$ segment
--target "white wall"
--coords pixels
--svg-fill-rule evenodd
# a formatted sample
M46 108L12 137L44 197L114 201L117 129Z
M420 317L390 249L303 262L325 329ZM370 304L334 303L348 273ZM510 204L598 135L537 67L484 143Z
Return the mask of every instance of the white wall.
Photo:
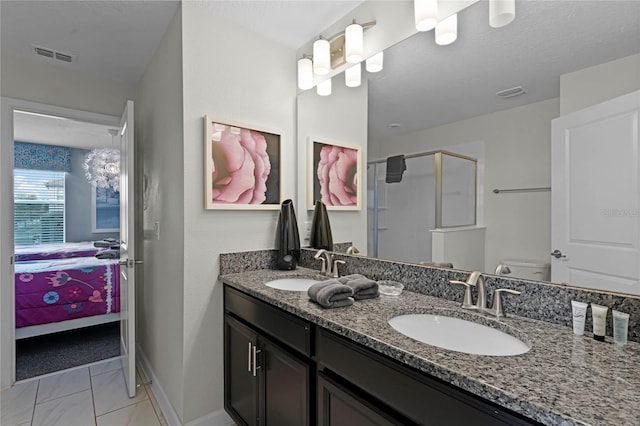
M486 228L485 271L492 272L500 259L505 257L514 258L548 259L550 240L550 192L494 194L493 189L540 187L550 186L550 121L559 115L559 99L552 99L402 135L385 142L369 141L370 158L381 158L402 153L406 154L481 140L485 143L484 182L484 224Z
M223 19L207 8L207 2L184 2L182 7L183 49L184 151L183 163L184 177L184 364L183 423L223 408L223 326L222 287L217 278L219 270L219 253L226 252L270 248L274 247L278 211L206 211L203 207L203 117L207 113L221 120L251 124L257 128L278 129L281 135L282 175L284 180L283 199L296 197L296 185L298 147L295 136L296 59L294 50L279 45Z
M138 281L137 340L175 411L181 417L183 412L184 372L183 346L184 342L184 287L183 283L184 213L182 207L184 200L182 48L182 16L179 8L139 84L137 102L135 106L135 133L137 148L138 181L142 183L137 199L142 210L142 223L137 222L136 226L145 230L142 244L137 245L138 253L142 252L143 266L142 275ZM152 232L155 221L160 222L160 240Z
M565 74L560 77L560 114L564 115L640 89L640 54L636 54L574 72Z
M79 110L121 116L127 99L132 99L135 93L135 85L102 78L83 72L76 71L63 66L50 64L38 59L33 59L4 54L1 59L2 73L1 89L2 96L76 109Z
M313 210L307 210L306 200L307 194L307 180L308 138L312 137L316 141L332 143L344 143L361 146L362 152L362 171L358 189L362 192L361 211L336 211L331 209L328 213L334 242L352 242L364 255L367 248L367 215L366 210L367 202L366 179L367 137L367 106L368 98L366 81L359 88L347 88L344 84L344 76L335 76L332 83L333 92L330 96L322 97L317 95L315 89L299 94L297 101L297 176L298 184L296 209L301 238L306 234L305 223L312 220ZM308 241L304 241L303 246L308 246Z

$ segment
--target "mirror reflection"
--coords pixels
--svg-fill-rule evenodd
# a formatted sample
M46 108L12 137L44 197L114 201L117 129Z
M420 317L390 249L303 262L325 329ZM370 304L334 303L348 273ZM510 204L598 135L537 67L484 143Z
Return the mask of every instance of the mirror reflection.
M522 278L598 287L602 281L595 273L579 275L574 270L560 276L552 272L564 259L549 255L560 245L552 236L552 181L560 172L552 167L552 120L567 117L640 89L640 3L624 1L519 1L514 22L504 28L493 29L487 24L488 2L479 2L459 13L458 39L450 46L436 46L432 32L419 33L385 51L385 70L368 76L369 105L367 186L368 192L368 255L402 261L450 263L457 269L476 270ZM445 150L476 161L475 177L463 164L451 164L443 170L441 198L437 197L437 171L431 156L419 154ZM592 172L594 179L573 180L562 200L571 199L571 194L597 192L601 186L593 162L574 160ZM387 159L404 155L406 167L401 180L388 183ZM602 284L601 288L637 292L637 266L619 287ZM633 233L638 226L638 214L615 223ZM619 201L600 201L584 208L613 211ZM620 199L638 200L637 190L620 188ZM627 155L622 142L617 157L609 159L609 165L618 163ZM520 86L516 96L499 97L495 93ZM612 224L611 216L594 224L601 230ZM579 205L572 205L575 220L580 220ZM600 181L612 182L605 170ZM602 239L584 234L584 241ZM595 153L584 152L585 158L594 158ZM624 204L631 212L637 205ZM628 244L611 240L608 245ZM436 227L436 216L442 214L441 221Z

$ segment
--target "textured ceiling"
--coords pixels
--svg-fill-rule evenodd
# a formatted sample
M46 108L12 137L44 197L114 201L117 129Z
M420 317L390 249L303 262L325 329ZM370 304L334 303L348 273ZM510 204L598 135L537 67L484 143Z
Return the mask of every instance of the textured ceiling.
M23 0L17 1L1 0L0 5L0 36L2 53L38 58L32 52L32 44L77 56L77 62L69 65L55 62L59 65L91 73L111 79L131 83L138 82L152 57L179 5L179 1L114 1L39 1Z
M563 1L518 0L516 4L516 19L508 26L494 30L488 26L488 3L483 1L473 5L461 12L458 17L458 40L450 46L437 46L433 39L433 32L419 33L385 51L385 69L377 74L369 74L369 138L379 140L390 134L413 131L559 96L559 75L640 52L640 1ZM495 92L518 85L525 86L528 94L505 100L496 97ZM388 128L390 123L401 124L400 128Z

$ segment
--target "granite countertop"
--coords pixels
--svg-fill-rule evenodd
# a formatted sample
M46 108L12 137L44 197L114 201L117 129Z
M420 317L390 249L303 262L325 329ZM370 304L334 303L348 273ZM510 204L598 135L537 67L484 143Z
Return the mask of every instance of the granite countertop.
M451 351L418 342L395 331L386 321L391 317L408 313L432 313L446 311L455 316L474 317L480 321L487 321L487 317L461 309L458 303L417 293L405 291L398 297L385 297L358 301L352 306L327 310L309 300L306 292L294 292L278 290L265 286L264 282L275 279L319 274L316 270L299 268L293 271L261 270L220 276L224 283L399 361L525 416L549 425L640 425L640 344L631 342L623 346L612 345L609 337L605 343L593 340L589 335L575 336L570 328L527 318L512 316L501 320L498 327L529 343L532 350L522 355L504 357L473 355Z

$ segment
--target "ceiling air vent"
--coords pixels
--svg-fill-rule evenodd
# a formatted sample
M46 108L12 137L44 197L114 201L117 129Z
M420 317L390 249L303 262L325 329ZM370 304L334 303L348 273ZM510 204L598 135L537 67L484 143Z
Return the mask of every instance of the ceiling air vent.
M524 94L528 93L527 92L522 86L517 86L515 87L503 90L496 92L496 96L497 96L504 99L510 98Z
M51 59L67 63L75 62L76 58L74 55L69 54L38 46L32 45L35 54L39 56L44 58Z

